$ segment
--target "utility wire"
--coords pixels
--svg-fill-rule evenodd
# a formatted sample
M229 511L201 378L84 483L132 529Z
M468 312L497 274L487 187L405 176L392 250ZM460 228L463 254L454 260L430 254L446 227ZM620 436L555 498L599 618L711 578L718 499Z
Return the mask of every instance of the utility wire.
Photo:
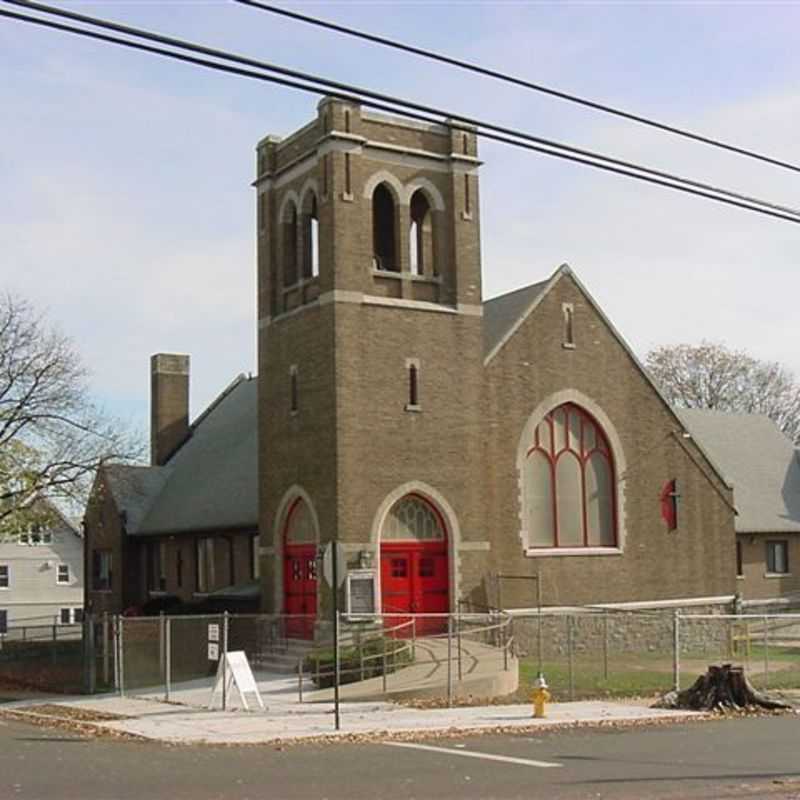
M432 60L522 87L679 136L796 172L800 172L800 166L757 152L609 105L595 101L506 73L452 57L442 53L422 48L297 12L256 0L232 0L239 4L350 36Z
M346 101L433 123L440 123L441 118L449 113L432 109L428 115L371 100L361 96L340 91L332 92L313 84L313 77L306 83L278 77L190 56L169 50L32 16L0 10L0 16L150 53L211 69L268 82L316 94L327 94ZM487 131L477 131L477 136L596 168L687 193L791 222L800 223L800 211L708 186L708 191L692 188L673 181L682 181L677 176L668 176L669 180L664 180L566 153ZM176 46L196 51L218 53L217 57L239 62L254 63L249 59L185 43L143 31L136 33L136 29L129 29L130 34L159 41L165 39L176 42ZM455 130L474 131L472 122L450 121L446 123ZM94 20L91 24L108 28L126 28L103 20ZM19 6L35 5L17 0L1 0ZM55 9L60 16L81 16ZM512 136L529 137L511 131ZM295 71L273 68L285 72L293 73ZM274 69L269 65L260 69Z
M574 159L580 163L594 163L600 161L665 180L679 183L708 192L768 208L785 214L800 215L800 210L762 200L754 197L606 155L473 118L332 80L304 72L178 39L109 21L76 13L30 0L1 0L7 3L122 33L239 64L251 66L281 75L319 84L327 88L322 93L332 90L356 93L360 96L441 118L457 118L460 123L484 129L482 135L489 139L485 131L491 131L580 156L595 160L590 162ZM394 112L409 115L408 110L398 111L395 107ZM449 120L451 127L463 130ZM650 181L659 185L668 185L655 181Z
M179 39L50 6L29 0L1 0L6 3L78 21L101 28L108 29L221 59L316 83L336 91L356 92L362 97L366 97L439 117L457 117L460 122L531 142L610 164L690 186L699 189L793 215L800 215L798 210L718 187L584 149L575 147L551 140L440 109L420 104L302 72ZM594 163L577 159L578 163ZM659 185L667 185L656 181L651 181ZM451 127L462 129L451 123ZM408 115L407 111L400 112Z

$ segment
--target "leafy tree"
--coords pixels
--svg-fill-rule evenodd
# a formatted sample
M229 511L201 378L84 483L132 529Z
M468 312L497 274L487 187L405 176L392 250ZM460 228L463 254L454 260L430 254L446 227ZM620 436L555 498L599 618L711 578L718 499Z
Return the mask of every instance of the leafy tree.
M21 525L40 524L43 504L35 502L42 496L74 506L83 506L95 470L107 460L126 461L138 458L142 453L141 443L117 422L104 414L91 399L88 387L88 373L71 341L39 315L28 302L13 294L0 295L0 536Z
M759 413L770 417L795 445L800 444L800 386L791 371L777 363L758 360L744 351L730 349L719 343L703 341L698 345L682 344L661 346L653 349L645 356L645 365L669 402L678 407L715 409L728 412Z

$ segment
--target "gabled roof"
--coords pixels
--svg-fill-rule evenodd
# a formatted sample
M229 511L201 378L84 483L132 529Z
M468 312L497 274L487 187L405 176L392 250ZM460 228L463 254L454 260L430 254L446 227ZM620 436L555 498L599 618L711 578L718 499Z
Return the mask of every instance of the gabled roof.
M721 466L734 488L734 499L739 513L735 521L736 532L800 532L800 456L792 443L769 418L763 415L735 414L703 409L681 410L677 412L692 435L701 441Z
M126 512L128 534L160 534L257 526L258 514L257 434L257 379L239 376L191 426L189 437L164 466L136 467L114 466L107 469L111 489L119 509Z
M517 326L529 313L536 301L548 286L549 279L516 290L494 298L483 303L483 346L484 356L488 357L504 342Z
M674 418L676 423L682 426L682 421L631 348L578 277L567 263L559 266L549 279L498 297L484 303L484 365L488 364L516 332L563 277L569 276L597 315L603 322L637 369L667 410ZM701 442L696 440L695 445L717 476L727 488L732 488L723 471ZM491 340L487 338L487 314L492 320L490 324Z

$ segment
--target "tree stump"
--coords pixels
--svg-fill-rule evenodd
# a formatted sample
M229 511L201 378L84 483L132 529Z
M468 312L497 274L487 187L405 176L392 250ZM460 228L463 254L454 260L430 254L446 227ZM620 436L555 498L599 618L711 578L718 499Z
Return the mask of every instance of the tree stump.
M709 666L708 671L699 677L691 687L678 692L670 692L654 704L653 708L681 709L703 711L735 711L749 709L792 709L790 704L755 689L748 680L743 667L724 664Z

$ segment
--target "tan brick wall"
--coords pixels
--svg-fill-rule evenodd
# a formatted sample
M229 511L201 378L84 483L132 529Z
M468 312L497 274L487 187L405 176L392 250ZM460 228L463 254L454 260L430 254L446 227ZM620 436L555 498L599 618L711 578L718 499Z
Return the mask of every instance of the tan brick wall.
M541 576L544 603L556 605L723 596L735 592L735 550L730 495L691 441L680 437L681 427L569 276L563 277L486 368L486 446L484 460L488 467L489 498L487 528L492 532L494 569ZM628 470L623 480L625 541L622 555L597 556L525 557L520 539L520 509L516 463L518 440L533 409L545 398L568 387L593 399L609 418L619 434ZM668 532L660 516L659 494L666 481L676 477L682 497L678 531ZM562 302L574 304L576 349L563 348ZM518 585L503 586L503 604L529 606L532 589Z

